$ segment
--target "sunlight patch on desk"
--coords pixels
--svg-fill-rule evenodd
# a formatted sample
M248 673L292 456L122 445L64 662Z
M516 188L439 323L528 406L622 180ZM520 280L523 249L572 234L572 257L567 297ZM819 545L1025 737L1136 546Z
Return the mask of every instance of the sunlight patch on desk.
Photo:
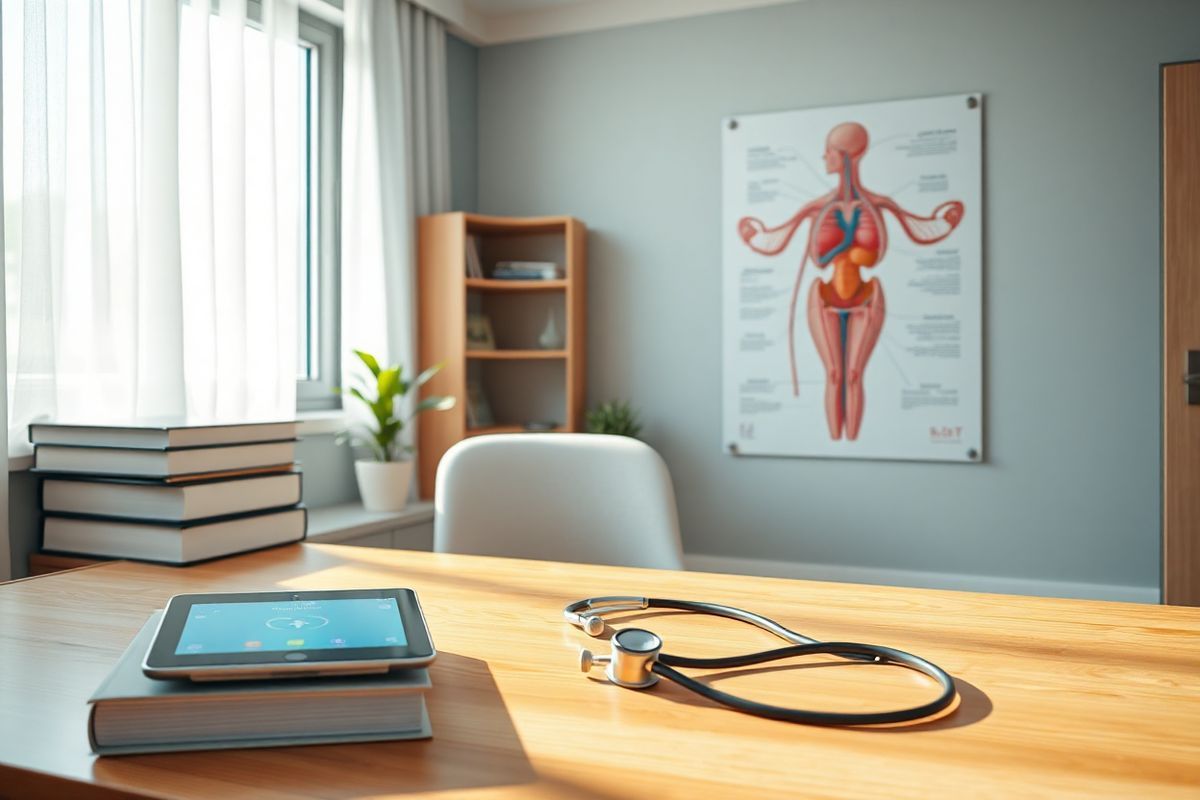
M347 565L322 569L278 582L278 586L290 589L310 589L333 588L352 586L359 588L384 588L398 585L396 575L376 568L372 569Z

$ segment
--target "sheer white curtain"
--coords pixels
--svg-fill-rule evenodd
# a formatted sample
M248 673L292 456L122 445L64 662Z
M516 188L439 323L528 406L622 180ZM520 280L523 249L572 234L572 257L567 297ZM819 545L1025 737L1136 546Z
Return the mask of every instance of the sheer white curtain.
M11 544L11 539L9 527L9 476L8 441L6 436L0 439L0 582L13 578ZM6 349L4 345L5 331L4 327L0 325L0 363L6 362ZM7 419L7 394L0 391L0 419ZM4 209L0 205L0 252L4 252ZM0 281L0 308L6 307L4 283ZM0 185L3 185L3 160L0 158ZM0 135L5 127L1 108L0 109ZM3 64L3 43L0 35L0 64Z
M429 365L416 364L415 220L420 215L450 210L449 143L444 22L404 0L347 0L344 33L345 50L342 185L342 353L354 348L376 353L383 361L402 364L410 377ZM353 359L343 357L344 379L357 368Z
M25 448L25 424L38 416L98 421L184 415L198 419L261 419L294 414L296 375L296 292L301 192L296 184L300 154L296 0L263 0L261 24L247 25L246 0L152 0L3 0L4 146L9 419L10 446Z

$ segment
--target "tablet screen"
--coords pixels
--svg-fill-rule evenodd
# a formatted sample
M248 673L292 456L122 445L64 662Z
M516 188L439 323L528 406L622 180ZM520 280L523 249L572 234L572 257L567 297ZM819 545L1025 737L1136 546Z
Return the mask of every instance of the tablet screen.
M403 620L395 597L374 598L287 600L265 602L197 603L190 607L174 655L224 654L298 650L404 647L407 643Z

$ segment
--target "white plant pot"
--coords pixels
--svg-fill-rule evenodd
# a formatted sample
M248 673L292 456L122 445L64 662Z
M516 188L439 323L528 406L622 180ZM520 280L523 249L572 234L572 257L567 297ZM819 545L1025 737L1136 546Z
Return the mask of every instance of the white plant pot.
M405 508L409 494L413 470L413 460L385 462L369 460L357 460L355 464L357 483L364 507L371 511L398 511Z

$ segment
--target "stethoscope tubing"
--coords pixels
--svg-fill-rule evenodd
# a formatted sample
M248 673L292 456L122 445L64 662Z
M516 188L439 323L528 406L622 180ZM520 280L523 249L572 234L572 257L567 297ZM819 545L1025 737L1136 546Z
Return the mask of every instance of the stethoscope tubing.
M660 598L646 598L646 608L660 608L686 611L731 619L749 624L771 633L784 640L797 645L818 644L817 640L789 629L769 618L738 608L703 602ZM681 657L667 656L667 663L676 666L687 666L701 668L720 668L721 665L714 664L710 667L705 667L701 662L705 659L683 659L693 663L682 663L674 660ZM833 654L856 660L877 661L876 655L841 653Z
M948 707L955 699L957 693L952 677L938 666L912 654L882 646L849 642L818 642L723 658L697 659L662 654L651 668L654 672L722 705L759 716L792 722L834 726L871 725L912 721L930 716ZM941 689L940 695L927 703L904 709L879 712L825 712L788 708L752 701L727 693L679 672L675 667L685 667L705 669L735 668L789 658L816 654L830 654L842 656L858 656L868 660L911 668L935 680Z

